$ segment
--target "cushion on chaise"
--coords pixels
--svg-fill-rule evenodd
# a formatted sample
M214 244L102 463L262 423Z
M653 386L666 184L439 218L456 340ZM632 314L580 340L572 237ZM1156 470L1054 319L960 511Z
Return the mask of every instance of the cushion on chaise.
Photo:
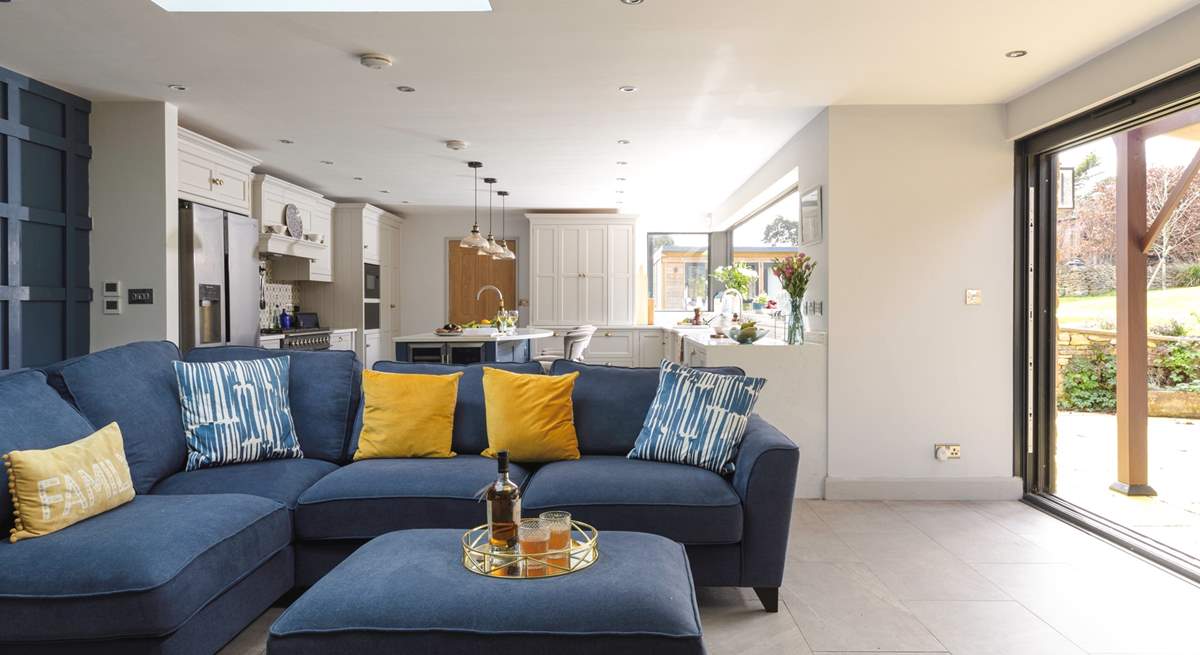
M297 505L295 517L297 538L301 540L367 539L395 530L415 528L469 528L485 522L485 507L478 499L478 492L496 479L496 461L476 455L461 455L447 459L377 459L354 462L327 475L302 494ZM528 475L527 470L513 463L510 467L510 478L521 485Z
M277 501L294 510L299 496L320 479L338 468L337 464L317 459L283 459L224 466L176 473L161 481L151 490L150 494L221 494L230 493L254 495Z
M718 474L694 466L634 460L618 456L591 455L575 461L553 462L539 468L526 485L522 500L524 515L532 516L547 509L565 509L577 519L589 523L602 530L619 530L655 533L687 545L736 543L741 540L743 515L741 500L729 482Z
M0 455L15 450L51 448L76 441L94 432L92 424L47 385L45 376L41 371L26 370L11 373L0 377ZM8 487L7 471L0 465L0 540L7 540L14 521L13 507Z
M132 502L49 535L13 544L0 544L0 649L16 642L50 640L93 640L166 635L177 629L211 601L277 554L289 548L291 533L288 511L277 502L246 495L231 494L200 496L137 496Z

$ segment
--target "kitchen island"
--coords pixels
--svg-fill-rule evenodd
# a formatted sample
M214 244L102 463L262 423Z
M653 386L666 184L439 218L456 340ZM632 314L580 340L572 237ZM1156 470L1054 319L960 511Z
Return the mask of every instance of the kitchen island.
M442 335L431 332L398 337L394 338L395 360L402 362L464 364L495 362L507 362L518 363L531 361L533 352L530 341L552 337L554 333L549 330L529 328L518 328L515 334L487 336Z

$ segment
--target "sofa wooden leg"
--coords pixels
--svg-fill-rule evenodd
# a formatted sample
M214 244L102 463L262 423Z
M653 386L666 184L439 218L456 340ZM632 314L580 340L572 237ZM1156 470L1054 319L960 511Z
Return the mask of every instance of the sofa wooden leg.
M774 613L778 612L778 607L779 587L755 587L754 590L767 613Z

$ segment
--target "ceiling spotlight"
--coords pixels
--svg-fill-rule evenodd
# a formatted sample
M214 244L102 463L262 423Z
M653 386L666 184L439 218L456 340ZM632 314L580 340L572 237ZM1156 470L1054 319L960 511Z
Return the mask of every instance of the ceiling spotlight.
M360 176L355 176L357 177L353 177L353 180L358 181L363 181L364 178Z
M618 177L617 176L616 181L620 182L624 182L628 179L624 177Z
M643 4L644 0L619 0L622 4L630 6L635 6Z
M634 93L638 91L638 87L631 85L625 85L618 87L618 91L625 93Z
M396 90L403 93L412 93L416 91L414 87L403 85L396 87Z
M385 194L387 194L391 192L388 190L380 190L380 193Z
M469 143L462 140L452 139L444 142L446 147L451 150L455 151L459 151L467 149L469 147Z
M376 53L368 53L360 56L360 64L365 67L375 70L381 70L391 66L393 62L392 58L387 55Z
M188 87L184 85L177 83L167 84L167 88L174 91L181 92L186 92L188 89Z
M617 139L617 144L623 145L627 145L631 143L631 141L627 139Z
M626 161L618 161L617 160L616 165L623 166L628 165L628 162Z
M1010 58L1018 58L1026 56L1029 53L1025 50L1013 50L1005 53L1005 57Z
M294 141L290 139L283 138L278 140L281 144L289 145L294 144Z
M327 160L321 160L320 163L324 165L333 165L334 163L333 161Z
M408 200L402 200L401 203L404 204L410 204L410 201Z

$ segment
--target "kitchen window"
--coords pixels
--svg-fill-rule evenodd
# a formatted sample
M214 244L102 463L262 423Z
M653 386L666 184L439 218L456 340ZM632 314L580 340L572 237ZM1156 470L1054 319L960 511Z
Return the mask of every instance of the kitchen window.
M706 312L710 307L710 236L706 233L649 233L647 239L648 267L648 296L654 301L655 311L690 311L698 307Z

